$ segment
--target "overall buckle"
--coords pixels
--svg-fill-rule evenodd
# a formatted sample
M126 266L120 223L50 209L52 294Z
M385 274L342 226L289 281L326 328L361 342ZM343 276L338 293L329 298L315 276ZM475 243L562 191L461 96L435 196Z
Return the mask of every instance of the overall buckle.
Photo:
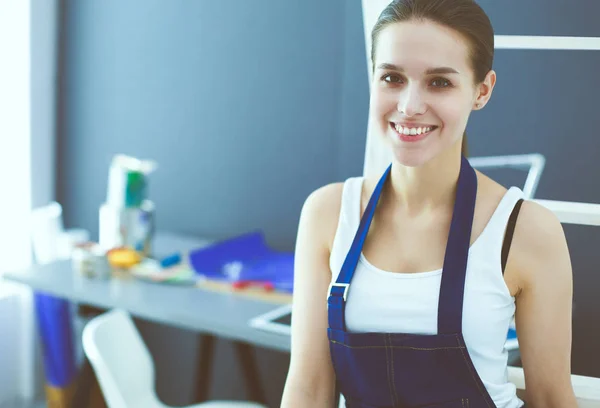
M334 293L332 293L332 288L334 287L338 287L343 288L343 293L342 295L344 302L347 300L347 294L349 286L349 283L342 283L334 282L329 285L329 293L330 295L334 295Z

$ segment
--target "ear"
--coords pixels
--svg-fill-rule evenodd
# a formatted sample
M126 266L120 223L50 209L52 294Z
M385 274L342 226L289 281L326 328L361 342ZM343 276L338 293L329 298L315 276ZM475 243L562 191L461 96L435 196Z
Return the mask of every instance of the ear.
M473 105L473 109L476 110L482 109L487 103L491 97L493 89L495 85L496 81L496 75L495 71L491 70L486 74L484 81L477 86L476 97Z

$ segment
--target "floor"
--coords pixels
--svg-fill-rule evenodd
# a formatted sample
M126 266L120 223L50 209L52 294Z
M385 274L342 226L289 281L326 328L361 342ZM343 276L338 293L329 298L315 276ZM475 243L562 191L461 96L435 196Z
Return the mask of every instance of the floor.
M14 402L9 402L1 404L0 403L0 408L46 408L47 406L45 401L30 402L16 401L12 401Z

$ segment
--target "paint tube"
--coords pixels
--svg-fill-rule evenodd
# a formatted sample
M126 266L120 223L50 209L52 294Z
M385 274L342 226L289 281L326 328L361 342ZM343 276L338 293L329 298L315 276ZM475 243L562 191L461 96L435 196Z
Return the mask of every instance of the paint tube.
M109 171L107 197L106 203L114 207L120 207L131 208L140 207L145 200L148 199L148 175L154 171L157 166L155 162L148 160L143 160L120 154L114 157L111 163Z
M115 248L122 247L131 248L139 252L145 256L150 256L152 251L152 240L154 235L155 225L155 208L153 202L149 200L141 202L141 206L132 208L117 207L106 203L100 207L99 216L99 243L102 249L106 251Z

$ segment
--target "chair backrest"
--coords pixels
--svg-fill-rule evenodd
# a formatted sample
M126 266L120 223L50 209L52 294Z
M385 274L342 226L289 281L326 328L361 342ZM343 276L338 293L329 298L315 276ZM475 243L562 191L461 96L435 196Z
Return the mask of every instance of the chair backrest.
M127 408L140 406L152 406L156 397L154 390L154 382L155 378L153 361L147 348L128 313L121 310L113 310L91 320L84 328L82 337L84 351L93 368L109 408Z

